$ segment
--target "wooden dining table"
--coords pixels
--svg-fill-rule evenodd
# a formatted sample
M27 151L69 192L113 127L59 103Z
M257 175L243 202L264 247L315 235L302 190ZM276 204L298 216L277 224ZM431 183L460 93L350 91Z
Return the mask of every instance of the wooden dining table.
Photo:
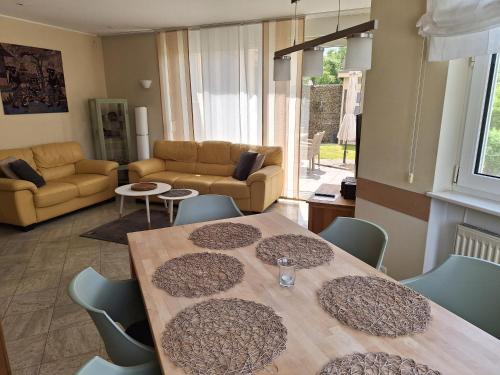
M256 374L276 374L297 375L318 374L330 360L357 352L384 352L412 359L446 375L468 374L473 375L500 375L500 341L437 304L430 302L432 319L425 332L396 338L374 336L351 328L343 324L324 311L318 301L317 292L325 281L348 275L375 276L392 279L337 247L332 246L335 254L332 262L314 268L297 270L296 285L287 289L278 285L278 267L264 263L256 257L257 242L247 247L217 252L234 256L244 264L245 273L243 281L227 291L212 296L197 298L174 297L153 285L152 276L157 267L170 259L189 253L212 251L195 246L188 238L191 231L207 223L189 225L132 233L128 234L132 271L140 285L160 364L164 375L176 375L185 374L184 370L175 365L161 347L161 337L167 323L180 311L199 302L212 298L237 298L254 301L272 307L281 318L288 331L286 349L274 360L273 364ZM218 221L228 221L249 224L259 228L264 238L280 234L299 234L319 238L318 236L292 221L276 213L265 213Z

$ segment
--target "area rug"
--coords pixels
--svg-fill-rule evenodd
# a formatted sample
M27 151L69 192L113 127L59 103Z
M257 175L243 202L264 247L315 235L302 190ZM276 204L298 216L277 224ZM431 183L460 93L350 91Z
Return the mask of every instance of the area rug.
M100 226L82 234L80 236L94 239L123 244L128 244L127 233L148 230L147 218L145 209L140 209L130 214L118 219ZM167 217L167 214L165 210L155 210L151 209L151 229L157 229L171 226Z

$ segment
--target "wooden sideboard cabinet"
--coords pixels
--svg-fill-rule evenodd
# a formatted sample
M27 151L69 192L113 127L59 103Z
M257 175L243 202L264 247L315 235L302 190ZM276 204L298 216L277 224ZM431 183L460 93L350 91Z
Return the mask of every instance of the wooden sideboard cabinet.
M340 194L340 185L322 184L318 190L326 191L330 194L335 194L335 198L312 195L307 201L309 207L308 222L308 229L315 233L319 233L324 229L338 216L350 217L354 217L355 211L355 200L344 199Z

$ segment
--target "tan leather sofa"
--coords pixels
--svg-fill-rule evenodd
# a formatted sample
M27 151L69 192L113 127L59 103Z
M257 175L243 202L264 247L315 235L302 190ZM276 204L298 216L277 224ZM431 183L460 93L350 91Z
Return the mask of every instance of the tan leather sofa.
M65 142L40 145L27 148L0 150L0 160L11 156L24 160L40 173L46 181L46 185L38 188L31 182L23 180L7 179L0 170L0 222L25 227L114 197L114 190L117 185L117 172L118 164L115 162L99 160L86 160L80 146L77 142Z
M239 208L245 211L262 212L282 195L284 176L282 165L282 151L281 147L255 146L216 141L207 141L199 143L188 141L156 141L154 147L153 158L148 160L140 161L129 164L129 182L148 181L166 182L176 188L192 188L203 194L218 194L232 196ZM248 150L266 154L262 169L250 175L246 181L240 181L231 177L241 153Z

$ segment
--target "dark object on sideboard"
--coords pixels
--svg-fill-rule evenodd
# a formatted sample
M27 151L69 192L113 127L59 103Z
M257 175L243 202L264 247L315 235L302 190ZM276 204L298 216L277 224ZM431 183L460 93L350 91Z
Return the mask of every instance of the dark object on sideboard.
M356 198L356 178L352 177L347 177L342 180L341 184L341 188L340 192L343 198L353 200L357 199Z

